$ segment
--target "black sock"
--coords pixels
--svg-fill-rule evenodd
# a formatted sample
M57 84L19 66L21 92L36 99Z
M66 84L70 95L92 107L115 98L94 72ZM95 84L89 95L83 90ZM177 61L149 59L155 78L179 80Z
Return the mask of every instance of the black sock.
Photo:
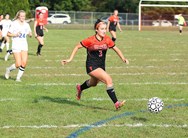
M115 43L116 39L117 38L112 37L112 41L114 41Z
M86 89L90 87L89 84L89 80L87 80L79 87L81 87L81 91L84 91L82 90Z
M7 53L12 54L13 53L12 50L7 50Z
M118 101L116 96L115 91L113 87L108 87L107 90L107 92L109 96L113 102L114 104Z
M179 30L180 33L182 33L182 30Z
M41 52L42 46L44 46L40 44L38 45L37 54L40 54Z

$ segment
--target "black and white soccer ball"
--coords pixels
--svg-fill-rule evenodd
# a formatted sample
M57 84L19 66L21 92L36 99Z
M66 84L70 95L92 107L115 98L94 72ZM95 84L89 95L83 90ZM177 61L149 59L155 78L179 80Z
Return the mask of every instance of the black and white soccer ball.
M153 113L160 113L158 112L162 111L164 105L163 101L159 98L158 97L154 97L150 99L149 98L148 105L148 110Z

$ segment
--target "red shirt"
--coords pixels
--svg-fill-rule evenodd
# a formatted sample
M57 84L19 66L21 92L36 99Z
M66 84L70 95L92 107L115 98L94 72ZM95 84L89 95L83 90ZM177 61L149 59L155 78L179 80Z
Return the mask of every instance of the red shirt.
M107 49L110 48L114 47L115 45L111 38L110 37L106 35L101 41L96 38L96 35L94 35L90 37L81 41L81 45L87 49L87 62L89 62L95 64L105 64L106 54Z
M119 23L119 17L115 15L111 15L113 16L110 16L108 20L110 21L110 25L112 25L116 26L117 24L118 21Z
M42 31L43 29L44 24L45 24L43 19L38 19L36 20L37 22L36 28L38 26Z

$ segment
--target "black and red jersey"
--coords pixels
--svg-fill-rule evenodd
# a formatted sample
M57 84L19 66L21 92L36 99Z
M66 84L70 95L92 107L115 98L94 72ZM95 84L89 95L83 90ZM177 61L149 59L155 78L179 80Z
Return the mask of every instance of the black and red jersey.
M119 22L119 17L115 15L111 15L113 16L110 16L108 20L110 21L110 26L112 26L116 27L118 22Z
M37 20L37 25L36 26L41 29L43 29L43 27L45 23L46 22L42 19L37 19L36 22Z
M81 41L81 45L87 49L87 61L85 62L90 62L90 63L98 65L105 64L106 54L108 48L111 48L115 46L114 42L112 40L109 36L106 35L101 41L97 39L96 35L94 35L90 37Z

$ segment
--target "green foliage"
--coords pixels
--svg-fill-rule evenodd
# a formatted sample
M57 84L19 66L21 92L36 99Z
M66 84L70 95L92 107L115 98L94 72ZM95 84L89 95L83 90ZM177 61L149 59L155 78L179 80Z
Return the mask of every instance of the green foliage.
M4 14L9 13L12 19L14 17L17 12L17 11L21 10L25 10L27 14L30 14L30 6L28 0L1 0L0 9L0 13Z

